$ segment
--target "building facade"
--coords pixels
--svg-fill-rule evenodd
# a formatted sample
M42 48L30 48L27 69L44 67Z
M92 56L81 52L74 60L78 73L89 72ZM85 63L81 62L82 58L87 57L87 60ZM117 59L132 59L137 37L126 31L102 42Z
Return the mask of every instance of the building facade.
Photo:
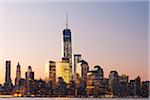
M77 65L81 62L82 58L81 60L81 54L74 54L74 80L76 80Z
M111 71L109 75L109 88L111 92L111 95L116 96L120 96L120 83L119 76L117 71Z
M66 27L63 31L63 57L68 58L69 59L70 73L70 77L73 77L72 66L72 42L71 35L71 31L72 30L68 29L68 14L66 17Z
M52 61L49 61L49 81L53 82L51 83L54 84L55 84L56 80L56 62Z
M11 74L11 61L6 61L6 68L5 77L5 81L4 85L5 91L7 94L11 94L12 93L13 83L12 85Z
M19 86L19 82L21 79L21 67L19 63L18 64L16 70L16 74L15 85L18 86Z
M81 68L81 76L83 79L87 79L87 74L89 70L89 67L87 62L83 60L82 59Z
M31 66L28 66L28 69L26 73L25 72L25 76L26 80L34 80L34 72L32 70Z
M120 77L120 96L122 97L126 97L128 94L128 82L129 78L126 74L122 74Z
M58 82L58 78L61 77L63 78L64 82L69 83L70 81L70 68L69 63L65 62L57 62L56 65L56 79Z

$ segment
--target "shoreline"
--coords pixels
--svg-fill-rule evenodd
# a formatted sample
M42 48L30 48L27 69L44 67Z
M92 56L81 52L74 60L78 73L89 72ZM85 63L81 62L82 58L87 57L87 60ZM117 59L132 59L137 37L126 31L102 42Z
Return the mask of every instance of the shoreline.
M0 99L3 98L109 98L107 99L112 98L117 98L126 99L126 98L131 99L136 98L134 99L138 98L137 99L139 98L148 99L150 98L150 96L148 97L89 97L91 96L87 97L83 96L85 97L78 97L64 96L26 96L18 97L20 96L16 97L18 96L8 95L0 95Z

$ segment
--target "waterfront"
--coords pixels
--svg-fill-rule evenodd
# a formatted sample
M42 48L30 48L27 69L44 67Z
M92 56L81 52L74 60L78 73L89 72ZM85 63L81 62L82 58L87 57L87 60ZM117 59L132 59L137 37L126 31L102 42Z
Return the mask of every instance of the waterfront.
M35 100L149 100L149 98L0 98L0 100L11 100L9 99L14 100L32 100L30 99Z
M147 36L146 31L142 31L146 28L147 23L140 24L143 22L148 22L147 14L148 2L140 3L140 5L135 3L112 3L105 4L96 2L91 3L73 4L63 3L54 5L48 2L46 3L24 3L6 4L2 2L2 8L4 7L4 11L2 10L4 20L0 21L4 27L4 32L1 32L3 35L1 40L5 40L1 43L4 45L0 50L5 51L0 56L0 77L0 98L5 99L11 98L17 100L13 97L23 97L19 99L29 99L26 97L35 97L32 99L51 99L49 100L58 99L80 100L83 98L66 98L68 97L91 97L85 99L94 99L92 97L98 97L98 99L103 99L103 97L149 97L149 86L150 82L147 74L147 62L147 56L143 56L147 50L147 41L146 43ZM69 11L69 16L66 12L67 8ZM58 50L62 54L58 56ZM46 98L38 98L40 97L48 97ZM66 97L65 99L59 97ZM72 15L70 20L70 14ZM117 9L121 11L116 11ZM82 16L77 16L81 14ZM129 27L130 25L134 27ZM144 28L138 26L140 25ZM132 19L136 18L136 20ZM136 47L141 46L143 47Z

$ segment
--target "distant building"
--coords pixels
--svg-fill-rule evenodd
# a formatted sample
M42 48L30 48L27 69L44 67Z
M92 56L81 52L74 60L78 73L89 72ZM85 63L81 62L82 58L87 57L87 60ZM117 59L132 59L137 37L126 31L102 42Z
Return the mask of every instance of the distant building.
M111 92L112 95L115 96L120 96L120 83L119 76L117 71L111 71L109 75L109 88Z
M66 17L66 27L63 31L63 57L70 59L69 60L70 72L69 70L70 74L70 77L72 77L72 46L71 33L70 29L68 29L68 14Z
M141 96L142 95L141 84L141 78L139 76L135 79L136 89L136 95Z
M62 77L58 77L58 81L56 83L56 89L55 90L57 95L60 96L66 96L67 91L66 84L66 83Z
M61 61L63 62L60 62L56 63L56 79L58 80L59 77L62 77L65 82L68 83L70 82L70 67L69 63L65 62Z
M142 84L142 97L149 97L150 93L150 81L143 81Z
M126 97L128 94L128 83L129 77L126 75L124 74L120 76L120 93L121 97Z
M108 79L104 79L104 73L102 68L98 65L94 67L96 69L94 70L88 71L87 86L87 94L88 96L93 95L95 96L93 97L97 97L101 95L105 95L105 94L107 91L108 83Z
M83 79L87 79L87 74L89 70L89 67L87 62L83 60L82 59L81 68L81 76Z
M97 79L103 79L104 77L104 73L102 68L98 65L97 65L94 67L96 70L89 71L92 72L95 78L95 79L99 80Z
M16 74L15 85L18 86L19 86L19 83L21 79L21 67L19 63L19 61L16 69Z
M74 80L76 80L76 74L77 66L81 61L81 54L74 54Z
M6 61L6 66L5 79L5 83L11 83L12 82L11 77L11 61Z
M0 94L1 96L4 92L4 87L3 89L2 84L0 84Z
M136 87L135 80L130 80L130 82L128 84L128 95L133 96L136 94Z
M11 94L12 93L13 83L12 85L11 74L11 61L6 61L6 66L5 79L4 87L7 94Z
M25 74L25 79L28 80L34 80L34 72L32 70L31 66L28 66L28 69L26 73Z
M52 61L49 61L49 81L53 82L51 83L54 84L55 84L56 80L56 62Z
M136 96L140 97L142 94L141 82L141 78L139 76L133 80L130 80L129 84L128 82L128 94L131 96Z
M81 66L82 62L80 62L76 64L76 80L77 78L77 77L81 77L82 75L82 67Z
M26 85L26 95L29 96L31 95L34 89L34 72L32 70L31 66L28 66L28 69L26 73L25 72Z

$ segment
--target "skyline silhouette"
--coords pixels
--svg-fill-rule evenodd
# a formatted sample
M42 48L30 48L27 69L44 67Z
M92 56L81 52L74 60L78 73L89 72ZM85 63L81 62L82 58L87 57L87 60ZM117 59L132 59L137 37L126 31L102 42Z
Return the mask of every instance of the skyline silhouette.
M0 20L1 28L0 37L1 41L0 56L0 75L2 76L0 79L0 83L4 83L5 61L10 59L12 62L12 80L14 80L17 63L19 62L22 67L22 78L26 70L30 64L35 72L35 76L37 79L44 78L44 66L47 61L52 60L56 61L60 61L61 57L62 47L62 32L65 27L65 15L67 11L69 16L68 22L68 26L72 33L72 43L73 53L81 53L83 57L89 64L91 70L95 65L99 65L103 68L105 73L104 76L108 77L109 72L112 70L117 70L121 74L126 74L130 76L129 78L133 79L139 75L144 80L149 80L148 73L149 66L148 63L148 2L138 2L134 1L124 2L119 2L75 2L74 3L68 2L59 3L45 2L38 3L36 2L16 3L17 2L2 2L0 5Z

